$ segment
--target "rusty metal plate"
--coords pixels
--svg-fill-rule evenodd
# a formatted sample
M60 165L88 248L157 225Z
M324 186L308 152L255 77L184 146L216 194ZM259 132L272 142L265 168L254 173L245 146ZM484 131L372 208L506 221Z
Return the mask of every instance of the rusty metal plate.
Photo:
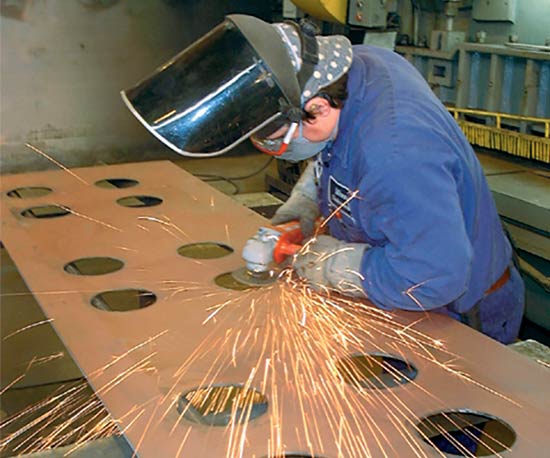
M283 280L265 288L237 291L220 288L213 279L242 266L240 251L247 240L265 220L167 161L2 176L2 240L30 288L74 358L138 454L144 457L312 457L340 458L445 456L422 440L426 430L415 426L424 417L444 410L481 412L502 420L516 435L509 451L505 447L492 456L540 458L547 439L546 425L550 407L550 372L501 345L444 316L434 313L384 313L367 304L305 297L303 289ZM408 363L405 377L387 388L350 383L349 375L342 375L342 358L369 353L391 355ZM218 402L219 409L233 407L230 419L204 404L187 407L195 399L212 399L213 392L199 388L231 384L249 391L242 399L258 401L251 413L239 408L237 391L219 391L228 397ZM77 275L63 268L77 260L106 257L122 261L124 267L101 275ZM178 255L182 245L210 242L234 249L224 256L204 259ZM108 311L112 290L133 290L117 311ZM21 197L12 190L31 187L52 189L47 195ZM95 186L100 181L133 183L133 187ZM252 414L250 422L238 423L237 416ZM381 373L374 357L374 373ZM400 372L398 365L385 370Z

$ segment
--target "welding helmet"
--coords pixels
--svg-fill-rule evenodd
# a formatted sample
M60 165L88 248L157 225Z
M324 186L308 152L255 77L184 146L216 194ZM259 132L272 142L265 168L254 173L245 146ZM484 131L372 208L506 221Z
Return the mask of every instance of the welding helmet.
M240 15L229 15L223 22L131 89L122 92L122 97L130 110L157 138L179 153L187 156L202 157L215 156L224 153L248 137L251 133L271 123L276 127L277 120L283 117L300 118L300 86L292 67L291 60L276 30L269 24L252 16Z
M158 69L154 73L131 88L120 93L128 108L147 129L162 142L180 154L193 157L208 157L223 154L256 132L261 133L262 138L288 124L295 129L303 116L302 95L307 82L311 79L319 60L319 50L314 28L310 25L285 24L300 43L299 62L293 60L292 53L277 27L251 16L230 14L223 22ZM283 146L274 154L282 154Z

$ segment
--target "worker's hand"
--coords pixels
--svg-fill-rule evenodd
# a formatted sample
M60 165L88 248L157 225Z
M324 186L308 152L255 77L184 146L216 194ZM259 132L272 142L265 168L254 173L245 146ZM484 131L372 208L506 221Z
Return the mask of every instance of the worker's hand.
M320 211L317 201L317 187L314 174L314 160L308 164L293 190L289 198L276 212L270 222L274 225L282 224L291 221L299 221L302 233L306 239L314 234L315 227L315 223L320 215Z
M330 289L335 290L345 295L355 297L367 297L362 287L362 276L360 272L361 262L365 250L369 248L369 244L355 243L346 243L325 235L320 235L307 242L302 251L295 256L293 267L298 275L309 282L312 287L319 291Z
M314 201L300 193L293 193L287 201L278 209L270 221L274 225L282 224L291 221L299 221L301 231L305 238L309 238L313 235L315 228L315 223L320 215L320 211L317 202Z

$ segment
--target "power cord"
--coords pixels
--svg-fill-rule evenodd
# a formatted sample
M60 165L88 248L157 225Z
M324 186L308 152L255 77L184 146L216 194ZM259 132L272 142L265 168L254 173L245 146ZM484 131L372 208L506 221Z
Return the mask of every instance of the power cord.
M234 187L234 191L231 195L239 194L240 188L235 181L239 181L247 179L259 174L269 167L275 157L270 157L267 162L258 169L246 175L230 177L226 177L221 175L205 174L195 174L193 175L201 179L206 182L224 181L230 184Z

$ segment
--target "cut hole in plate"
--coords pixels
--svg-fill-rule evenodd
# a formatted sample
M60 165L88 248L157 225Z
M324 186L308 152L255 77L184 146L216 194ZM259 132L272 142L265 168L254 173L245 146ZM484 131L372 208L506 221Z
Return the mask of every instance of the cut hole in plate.
M23 199L28 198L35 198L44 196L50 194L53 190L47 187L34 187L20 187L6 192L7 196L14 198L19 198Z
M257 418L267 412L268 404L266 396L260 392L253 389L247 389L240 385L231 384L206 387L200 387L189 391L181 395L178 401L177 411L186 419L195 423L214 426L226 426L232 422L243 423Z
M344 381L358 388L380 389L393 387L407 383L416 378L418 371L412 364L396 356L378 353L371 354L356 354L345 357L338 361L337 367Z
M62 217L70 213L68 208L55 205L45 205L43 206L39 206L31 207L22 211L21 210L21 215L28 218L34 218L41 219Z
M455 456L472 457L493 456L510 449L516 441L516 433L510 426L501 420L488 414L466 410L450 410L427 416L420 421L417 426L423 440L427 443L441 452Z
M67 273L75 275L101 275L111 273L119 270L123 268L124 264L123 262L117 259L108 257L89 257L77 259L68 263L64 267L64 269Z
M214 280L217 285L223 288L228 289L239 291L242 291L254 288L254 286L245 284L240 282L235 279L232 272L228 272L223 274L218 275Z
M231 254L234 250L230 247L224 244L213 242L198 242L200 243L187 244L179 247L177 251L179 255L190 258L199 259L211 259L220 258Z
M115 290L105 291L94 296L91 300L91 304L95 307L104 311L125 312L146 308L156 302L156 295L150 291L138 289L125 289L121 290Z
M308 452L307 454L303 453L285 453L281 455L271 455L268 457L264 457L267 458L324 458L320 455L310 455Z
M124 178L111 178L107 179L100 180L95 182L95 185L101 188L108 189L120 189L133 187L138 185L139 183L137 180Z
M291 453L289 454L277 455L269 457L265 457L268 458L323 458L319 455L303 454Z
M163 201L162 199L154 196L138 195L133 196L129 196L121 198L116 201L120 206L135 208L148 207L160 205Z

